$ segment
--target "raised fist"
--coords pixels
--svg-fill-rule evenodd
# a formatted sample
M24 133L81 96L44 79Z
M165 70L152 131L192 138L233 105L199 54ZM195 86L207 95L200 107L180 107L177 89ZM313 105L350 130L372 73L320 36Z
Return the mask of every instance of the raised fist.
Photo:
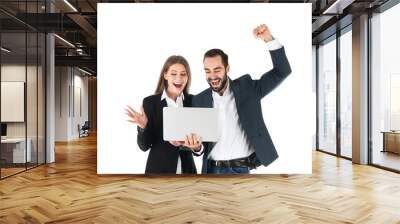
M258 26L253 30L253 34L255 38L258 38L264 40L266 42L268 42L272 40L273 38L268 27L264 24Z

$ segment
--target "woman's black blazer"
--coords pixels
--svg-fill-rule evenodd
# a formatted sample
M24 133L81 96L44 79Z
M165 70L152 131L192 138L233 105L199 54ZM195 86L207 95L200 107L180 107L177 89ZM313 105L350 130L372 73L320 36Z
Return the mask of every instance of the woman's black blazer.
M163 141L163 107L167 106L166 99L161 100L161 94L155 94L147 97L143 99L143 107L148 119L147 125L145 129L141 129L138 127L137 143L141 150L146 151L150 149L145 171L146 174L176 174L177 163L179 155L181 159L182 173L191 174L195 174L197 173L192 154L192 152L180 150L179 147L175 147L167 141ZM184 94L183 107L192 107L192 95L188 94Z

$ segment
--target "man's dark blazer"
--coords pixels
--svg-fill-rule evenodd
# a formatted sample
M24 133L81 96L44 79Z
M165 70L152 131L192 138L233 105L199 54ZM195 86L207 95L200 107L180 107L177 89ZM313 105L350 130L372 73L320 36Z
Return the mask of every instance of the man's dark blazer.
M149 155L147 161L145 173L148 174L176 174L178 156L181 156L182 173L195 174L197 173L192 154L190 151L183 151L172 145L168 142L163 140L163 107L167 106L166 99L161 100L161 93L144 98L143 103L144 111L148 119L147 127L143 130L138 128L137 142L141 150L146 151L150 149ZM192 95L184 94L183 107L191 107L192 103Z
M256 163L260 163L266 166L268 165L278 158L278 155L267 129L263 119L261 104L260 100L275 88L292 72L283 47L270 52L273 64L273 69L267 72L258 80L254 80L247 74L240 77L234 80L229 79L230 89L233 93L236 105L240 124L251 145L255 148L256 158ZM209 88L193 97L193 106L198 107L213 108L212 88ZM215 143L209 142L204 142L203 147L204 152L203 159L202 172L203 174L207 173L207 158Z

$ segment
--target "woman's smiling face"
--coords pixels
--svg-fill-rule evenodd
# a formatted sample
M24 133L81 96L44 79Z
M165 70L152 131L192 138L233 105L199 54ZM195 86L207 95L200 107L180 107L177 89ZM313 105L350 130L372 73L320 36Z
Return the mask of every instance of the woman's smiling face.
M179 96L183 91L185 88L188 81L188 77L187 72L184 65L178 63L176 64L171 65L166 73L164 73L164 78L167 82L167 92L175 96Z

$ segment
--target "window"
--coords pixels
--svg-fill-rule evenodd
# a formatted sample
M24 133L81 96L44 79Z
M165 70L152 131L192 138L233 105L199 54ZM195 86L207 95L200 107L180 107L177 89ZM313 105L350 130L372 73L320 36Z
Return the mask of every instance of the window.
M340 150L342 156L350 158L352 157L352 35L351 26L350 26L344 30L340 37L340 123L340 141L341 145Z
M400 64L398 59L400 58L400 43L399 45L400 34L395 28L400 20L400 4L399 4L379 14L375 14L371 19L372 38L371 51L372 68L371 75L371 105L372 111L370 111L372 124L371 125L372 151L371 158L373 164L397 170L400 170L400 90Z
M319 46L318 51L318 113L318 149L328 152L332 153L336 153L336 43L335 36L333 36L330 41L326 43Z

